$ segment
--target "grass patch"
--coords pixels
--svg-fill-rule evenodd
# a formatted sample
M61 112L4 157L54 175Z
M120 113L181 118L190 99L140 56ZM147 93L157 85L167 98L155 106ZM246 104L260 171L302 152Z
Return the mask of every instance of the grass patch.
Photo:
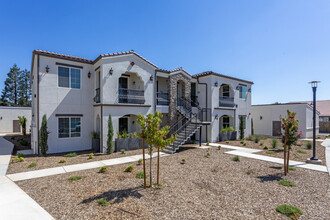
M268 151L265 153L269 154L273 154L272 155L276 153L273 151Z
M134 170L134 165L129 165L129 166L125 168L125 172L133 172Z
M28 165L28 168L32 168L38 165L37 164L36 162L32 162L32 163Z
M139 179L143 179L144 177L144 172L137 172L136 174L136 178ZM146 175L146 179L147 178L150 176Z
M296 171L296 168L292 167L288 167L288 170L295 171Z
M62 159L58 162L61 163L66 163L66 160L64 159Z
M99 169L99 173L104 173L108 172L108 167L104 166Z
M272 138L271 144L273 148L276 148L278 144L278 142L276 138Z
M138 161L138 165L143 165L143 159L139 159Z
M122 154L125 154L126 153L125 149L122 149L120 150Z
M74 181L82 179L82 176L73 176L68 179L70 181Z
M303 150L297 150L297 152L303 154L307 154L307 152Z
M294 220L297 219L299 219L299 216L302 215L302 212L297 208L296 207L284 204L285 205L281 205L277 207L276 206L276 211L280 213L285 215Z
M295 187L297 185L289 181L285 180L280 180L279 179L278 184L285 186L291 187Z
M240 162L240 157L236 155L237 156L235 156L231 159L236 162Z
M105 207L109 205L109 202L104 199L98 199L97 202L98 204Z
M312 142L308 141L306 144L307 149L312 149Z
M73 153L69 153L64 155L64 157L76 157L77 155L74 151Z
M260 141L260 137L255 137L254 140L255 143L258 143Z

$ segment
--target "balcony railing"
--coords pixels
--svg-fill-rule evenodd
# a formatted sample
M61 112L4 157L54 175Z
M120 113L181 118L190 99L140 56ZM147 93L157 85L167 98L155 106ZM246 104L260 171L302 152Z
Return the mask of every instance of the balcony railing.
M157 92L157 105L169 105L168 94L169 93Z
M119 103L124 103L139 104L143 104L145 103L144 94L144 90L140 90L126 89L120 88L118 92Z
M219 106L222 107L235 107L236 105L234 101L234 98L225 96L220 96L219 99Z
M94 102L96 103L100 103L100 88L97 88L96 90L96 94L94 98Z

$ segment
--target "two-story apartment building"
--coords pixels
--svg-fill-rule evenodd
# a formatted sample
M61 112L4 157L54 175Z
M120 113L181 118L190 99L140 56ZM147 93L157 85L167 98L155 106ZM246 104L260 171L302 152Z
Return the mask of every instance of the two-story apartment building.
M32 80L32 133L31 137L32 149L35 154L39 152L39 132L43 115L46 115L48 126L50 132L48 142L49 148L48 153L52 153L85 150L91 149L91 133L95 131L100 134L100 151L104 153L106 149L109 115L111 114L115 134L120 131L135 132L139 130L136 120L139 113L143 115L157 111L161 112L164 116L162 125L169 125L171 134L179 134L176 143L167 150L173 151L188 140L192 138L202 141L218 141L219 132L222 127L227 126L238 127L238 119L241 114L245 117L246 135L250 134L251 82L211 72L206 72L192 76L181 68L169 71L160 69L152 63L133 51L101 55L94 60L87 59L39 50L33 50L31 74Z

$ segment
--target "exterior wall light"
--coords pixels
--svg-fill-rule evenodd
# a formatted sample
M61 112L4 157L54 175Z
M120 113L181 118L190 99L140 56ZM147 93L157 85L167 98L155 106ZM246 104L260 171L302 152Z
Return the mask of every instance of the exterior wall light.
M217 120L219 118L218 113L216 116L215 114L215 119Z
M133 61L129 64L132 66L136 65L135 64Z
M45 69L46 69L46 73L48 73L50 68L49 68L48 64Z
M135 83L137 82L133 81L133 85L137 84Z
M113 70L112 67L109 71L109 75L112 75L113 74Z
M150 81L153 81L153 75L150 76Z
M236 90L239 90L240 86L238 85L236 88Z
M215 87L218 87L218 82L215 82L214 86L215 84Z
M88 73L88 78L92 77L91 76L91 72Z

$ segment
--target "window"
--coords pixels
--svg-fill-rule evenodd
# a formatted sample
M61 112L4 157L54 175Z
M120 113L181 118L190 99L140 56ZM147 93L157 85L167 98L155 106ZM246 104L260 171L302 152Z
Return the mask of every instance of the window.
M230 92L229 85L223 85L222 88L222 96L225 97L229 97L230 96Z
M239 120L243 119L243 128L246 129L246 115L239 115Z
M59 66L58 69L58 86L60 87L73 88L80 89L81 73L80 69L64 67Z
M246 99L246 88L248 88L244 85L240 85L239 88L239 97L243 99Z
M59 118L58 121L58 137L61 138L76 137L80 137L81 135L81 118L73 117L70 117L66 118Z
M222 128L226 128L230 127L230 118L227 116L223 116L222 123Z

